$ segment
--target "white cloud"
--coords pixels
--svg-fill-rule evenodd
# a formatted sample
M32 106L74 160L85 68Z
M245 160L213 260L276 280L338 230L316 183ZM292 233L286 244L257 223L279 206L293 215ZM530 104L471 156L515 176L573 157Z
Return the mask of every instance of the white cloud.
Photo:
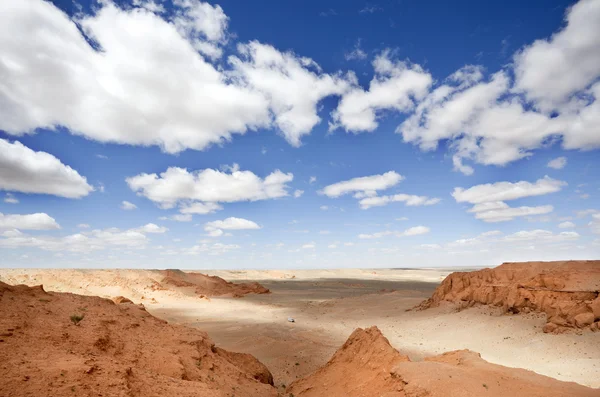
M588 87L600 74L600 4L594 0L582 0L573 5L566 14L566 26L547 40L538 40L515 55L515 73L516 77L515 88L525 93L528 99L535 101L539 107L546 110L553 109L567 102L572 94Z
M155 174L141 174L125 179L132 190L165 208L171 208L180 202L182 206L182 212L189 213L201 213L205 211L212 212L218 209L216 203L265 200L288 196L286 183L292 181L294 175L290 173L286 174L277 170L262 179L250 171L240 171L235 164L230 172L207 169L190 172L186 169L175 167L171 167L159 175ZM189 201L201 202L206 205L188 204Z
M419 248L427 249L432 250L441 249L442 247L438 244L422 244L418 246L420 247Z
M137 209L137 206L134 204L130 202L126 201L122 201L120 208L124 210L133 210Z
M547 163L547 167L555 169L561 169L565 167L567 163L567 158L565 157L559 157L552 160Z
M68 235L63 237L33 236L18 232L14 232L9 235L4 235L5 238L0 239L0 247L11 248L18 248L22 247L35 248L51 251L88 252L113 248L144 248L149 241L145 233L164 233L167 229L152 224L148 224L139 228L131 229L123 231L117 228L99 229Z
M168 216L159 217L160 220L170 220L178 222L191 222L193 218L191 213L186 213L184 214L176 214L166 217Z
M342 245L347 246L353 246L356 245L352 242L346 242Z
M555 180L546 176L533 183L525 181L514 182L500 182L477 185L468 189L460 188L455 188L452 195L457 202L467 202L475 205L468 212L474 213L476 218L488 222L500 222L513 220L514 218L528 216L546 214L552 212L554 208L550 205L531 207L527 206L515 207L511 207L503 201L506 201L535 196L543 195L560 191L562 187L566 185L566 182Z
M383 196L367 197L360 200L359 203L362 209L367 209L373 207L380 206L384 206L392 202L404 202L408 206L426 206L433 205L438 203L442 200L438 198L430 198L426 196L421 196L402 194L398 194L390 196Z
M60 229L60 226L54 218L45 213L39 213L20 215L22 214L6 214L0 213L0 229L40 230L45 230Z
M42 151L36 152L17 141L13 143L0 138L0 190L15 191L26 193L48 194L68 198L80 198L86 196L95 189L87 183L86 178L82 176L75 170L64 164L54 156ZM0 106L0 124L2 124L2 106ZM0 86L0 105L2 102L2 90ZM2 45L0 40L0 49Z
M211 40L219 38L221 27L211 27L210 15L204 22L200 22L198 13L207 8L219 9L200 2L179 1L173 23L145 9L137 8L123 10L111 2L102 2L94 15L81 16L77 22L103 51L95 51L83 37L73 20L49 2L34 0L0 3L0 46L3 50L3 87L0 91L0 128L11 134L31 133L37 128L54 128L60 125L67 127L71 133L102 142L141 145L160 145L166 152L175 153L188 148L199 149L231 139L233 133L242 134L251 129L267 126L270 121L267 99L255 90L229 83L223 73L204 60L197 50L208 50L213 57L219 54ZM195 37L196 33L205 35L208 41ZM183 21L186 17L190 22L187 26ZM44 53L43 59L35 55Z
M557 226L562 229L569 228L574 228L576 225L574 223L569 221L564 221L566 222L562 222Z
M406 221L410 218L406 217L399 217L401 218L397 218L394 220L399 221Z
M300 248L305 249L314 249L316 246L315 242L310 242L305 244Z
M421 100L427 93L432 81L432 76L421 69L419 65L411 65L405 62L395 62L390 59L390 53L388 49L374 58L373 65L376 74L371 81L368 92L364 90L358 85L356 77L354 77L353 87L343 95L336 110L331 114L332 118L329 129L333 130L342 127L347 131L357 133L365 131L370 132L375 130L378 126L377 118L379 113L385 110L394 110L400 112L406 112L414 108L414 99Z
M295 190L293 195L294 195L295 198L298 198L302 196L304 192L303 190Z
M330 208L328 206L324 205L323 205L319 207L321 209L319 210L326 211Z
M200 214L204 215L205 214L213 213L224 208L220 205L215 203L210 202L206 203L198 202L193 202L191 203L184 203L178 208L182 214Z
M335 244L331 244L327 246L327 248L332 249L336 249L337 247L337 245Z
M380 6L376 4L367 3L360 11L359 9L359 13L364 14L372 14L379 11L383 11L383 8Z
M98 158L106 160L108 160L108 156L100 154L98 154L94 155Z
M317 177L315 176L310 176L309 180L309 184L312 184L317 181Z
M394 171L390 171L383 174L363 177L359 177L344 181L329 185L318 192L332 198L336 198L346 194L356 192L369 194L381 190L385 190L397 184L405 178Z
M19 201L14 195L10 193L6 193L4 200L5 203L12 204L18 204L19 202Z
M430 229L424 226L415 226L417 227L412 227L402 232L398 231L389 231L391 230L369 234L359 234L359 239L375 239L383 237L392 235L398 237L412 236L424 234L429 233Z
M516 207L512 207L501 201L493 202L480 203L473 206L468 212L475 213L475 218L488 222L499 222L512 220L516 217L520 217L545 214L552 212L554 208L550 205L531 207L526 206Z
M457 202L466 202L474 204L505 201L534 196L543 195L560 191L567 183L562 181L553 179L547 176L533 183L525 181L514 182L500 182L477 185L467 189L456 187L452 194Z
M589 226L591 231L596 234L600 234L600 213L596 213L592 214L592 219L590 223L587 225Z
M331 231L327 230L323 230L319 231L319 234L324 235L332 234L331 233Z
M480 67L466 66L472 71L472 78L464 79L469 73L455 73L443 84L434 89L417 107L416 112L398 127L397 132L402 134L405 141L419 145L422 150L434 150L440 141L447 141L452 151L454 168L466 174L473 174L474 168L463 163L465 159L486 165L503 165L533 155L533 150L549 146L559 141L565 149L589 150L600 147L600 83L596 82L600 75L599 56L600 39L594 33L600 25L600 7L592 1L583 0L572 8L567 15L568 26L550 41L538 41L515 56L516 83L513 87L509 72L503 71L493 74L488 82L483 80ZM535 102L533 106L521 96L520 91ZM549 113L554 108L555 114Z
M223 220L212 221L205 224L204 229L210 236L214 237L218 237L224 234L223 230L252 230L261 228L259 225L252 221L246 219L233 217L230 217Z
M156 233L160 234L164 233L169 230L167 229L169 228L159 226L155 224L151 223L149 223L137 229L131 229L142 233Z
M331 95L339 95L347 91L349 85L345 78L339 75L332 75L321 73L321 69L312 59L298 56L290 52L283 53L271 46L253 41L247 44L238 44L238 50L243 59L233 56L228 59L234 70L232 74L253 89L264 94L275 117L274 123L281 131L286 140L293 146L300 146L302 136L310 133L313 127L321 121L317 113L317 105L320 100Z
M363 60L367 58L367 54L361 47L361 41L362 40L358 39L352 51L344 53L344 57L347 61L354 60Z
M528 231L520 231L510 235L505 236L502 240L508 242L538 241L539 242L557 242L569 240L574 240L580 237L578 233L574 232L560 232L559 234L555 234L550 231L539 229Z
M596 213L600 212L599 210L595 209L589 209L585 210L581 210L576 212L577 217L579 218L583 218Z

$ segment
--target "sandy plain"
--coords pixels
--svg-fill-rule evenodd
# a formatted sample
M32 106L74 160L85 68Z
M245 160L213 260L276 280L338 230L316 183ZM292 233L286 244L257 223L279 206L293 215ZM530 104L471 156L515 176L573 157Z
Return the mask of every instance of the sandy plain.
M0 281L11 284L44 285L45 290L107 297L126 296L136 303L143 303L151 314L168 321L199 328L208 333L218 346L233 351L253 354L271 370L277 387L281 388L321 367L356 328L377 325L394 347L414 360L452 350L469 349L480 353L483 359L501 365L528 369L543 375L592 387L600 387L600 333L578 331L557 335L542 333L546 315L537 313L511 315L503 314L497 309L481 306L457 311L450 305L419 311L406 311L429 297L444 278L456 269L440 269L376 269L249 271L198 271L236 282L256 281L271 290L271 294L247 295L241 298L227 297L200 297L187 289L167 290L153 290L149 285L161 275L151 270L65 270L43 269L0 269ZM295 322L289 322L288 317L294 318Z

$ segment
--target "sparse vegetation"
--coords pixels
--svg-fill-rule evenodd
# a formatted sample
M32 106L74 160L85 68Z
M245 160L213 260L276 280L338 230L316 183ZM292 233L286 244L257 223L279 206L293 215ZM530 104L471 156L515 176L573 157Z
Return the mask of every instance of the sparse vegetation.
M85 315L82 315L74 314L70 316L70 318L71 322L75 325L79 325L80 322L84 319Z

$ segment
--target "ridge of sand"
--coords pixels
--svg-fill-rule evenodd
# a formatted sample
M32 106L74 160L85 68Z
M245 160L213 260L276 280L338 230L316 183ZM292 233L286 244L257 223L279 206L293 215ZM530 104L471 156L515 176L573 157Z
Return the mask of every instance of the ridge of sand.
M482 359L479 354L467 350L455 351L428 358L420 362L413 362L406 356L395 350L376 326L365 329L357 328L344 344L333 356L326 365L309 375L292 383L285 392L297 397L344 396L384 396L388 397L455 396L470 397L480 396L501 397L509 395L536 397L599 396L600 390L589 388L570 382L563 382L518 368L509 368L489 363Z
M504 263L496 268L467 272L456 272L449 275L434 292L432 297L421 303L419 309L425 309L439 306L445 302L452 302L464 308L479 304L483 304L501 307L504 312L516 313L533 311L546 313L548 323L543 327L544 332L562 333L569 328L583 328L600 332L600 261L558 261L547 262Z
M45 292L42 287L13 286L0 282L0 380L0 396L49 395L57 397L78 395L89 396L158 396L162 395L223 397L232 395L254 397L277 396L270 371L251 355L229 352L215 346L206 333L196 329L170 324L147 313L143 306L130 303L117 304L107 299L72 294Z

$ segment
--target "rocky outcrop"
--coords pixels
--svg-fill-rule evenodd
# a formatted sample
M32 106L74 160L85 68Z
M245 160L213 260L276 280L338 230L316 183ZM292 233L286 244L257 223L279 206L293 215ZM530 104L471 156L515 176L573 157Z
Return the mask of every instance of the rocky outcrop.
M546 313L548 320L543 332L562 332L570 328L587 328L598 331L600 318L600 261L564 261L562 262L539 262L505 263L493 269L486 269L470 272L456 272L449 275L435 291L431 298L421 303L420 309L435 307L445 302L451 302L463 308L478 304L483 304L502 307L505 312L517 313L533 311Z
M125 297L121 296L118 296L111 299L115 304L122 304L129 303L133 303L131 300Z
M197 295L204 296L223 296L227 295L235 297L240 297L247 294L265 294L271 292L257 282L247 283L235 283L229 282L217 276L209 276L201 273L193 272L185 272L175 269L162 271L164 277L160 283L167 286L183 288L187 287L193 289Z
M326 365L308 376L292 383L286 391L286 396L303 397L339 396L390 397L443 397L450 396L473 397L488 396L492 397L519 396L537 397L598 396L600 391L569 382L563 382L522 369L505 367L488 363L477 353L466 350L455 351L413 362L390 346L387 340L375 326L368 329L357 329Z
M150 315L141 305L115 304L109 299L63 293L45 292L42 287L12 286L0 282L0 373L0 396L139 396L205 396L209 397L242 396L250 397L277 396L269 370L251 355L232 353L216 347L206 333L195 329L169 324Z

